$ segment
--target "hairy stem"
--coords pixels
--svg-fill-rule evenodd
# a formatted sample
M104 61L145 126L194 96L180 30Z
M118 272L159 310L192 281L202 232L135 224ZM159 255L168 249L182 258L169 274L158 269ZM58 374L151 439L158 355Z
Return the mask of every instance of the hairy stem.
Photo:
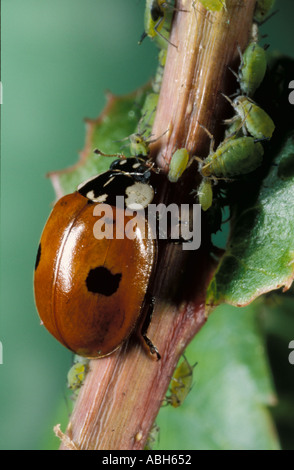
M148 333L161 355L161 361L154 361L142 346L139 336L134 334L117 352L108 357L90 362L90 371L81 390L61 445L61 449L109 450L142 449L164 398L172 375L180 356L189 342L206 322L205 295L207 285L216 266L210 255L210 237L206 230L204 218L201 249L193 251L184 251L180 245L160 245L157 269L151 292L156 299L152 320ZM210 140L200 124L204 126L219 139L223 133L222 122L228 109L226 101L220 94L233 92L234 78L228 67L236 68L239 59L237 45L244 49L250 36L255 0L227 0L227 12L209 13L196 0L179 0L175 11L168 52L159 102L152 134L162 137L153 143L151 151L159 166L167 171L172 154L178 148L186 148L191 155L206 156ZM169 185L163 184L160 200L167 202L174 200L181 204L186 190L185 184L174 184L172 191ZM199 178L196 166L191 166L189 170L190 185L195 187Z

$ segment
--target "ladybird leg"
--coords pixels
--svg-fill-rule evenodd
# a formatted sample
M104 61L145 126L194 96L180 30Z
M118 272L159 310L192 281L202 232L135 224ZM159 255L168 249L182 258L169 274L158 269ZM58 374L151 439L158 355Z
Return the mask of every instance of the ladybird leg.
M152 355L156 354L157 358L157 360L161 360L161 355L160 355L156 346L155 346L147 335L147 333L149 326L151 322L154 306L155 302L155 298L151 296L150 295L149 303L149 307L142 326L141 329L141 335L149 350Z

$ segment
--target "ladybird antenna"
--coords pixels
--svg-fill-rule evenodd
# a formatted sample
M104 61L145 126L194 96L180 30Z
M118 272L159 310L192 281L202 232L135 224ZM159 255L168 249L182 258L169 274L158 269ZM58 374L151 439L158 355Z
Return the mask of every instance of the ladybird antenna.
M123 159L127 159L126 158L124 155L120 154L106 154L104 153L100 150L96 148L95 150L94 148L94 153L101 156L106 157L114 157Z

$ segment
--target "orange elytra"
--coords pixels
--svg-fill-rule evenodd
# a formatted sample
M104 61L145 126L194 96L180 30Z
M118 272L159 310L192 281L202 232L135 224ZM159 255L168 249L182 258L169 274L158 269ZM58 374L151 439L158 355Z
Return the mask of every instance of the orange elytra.
M63 197L56 203L42 233L36 262L34 281L35 302L41 321L50 333L61 343L76 354L90 358L100 358L113 353L131 335L141 315L151 277L154 272L157 256L157 240L151 233L151 229L144 215L134 230L133 237L115 237L119 222L123 219L123 229L131 222L133 217L125 211L136 203L135 198L140 185L139 200L144 209L154 198L154 189L150 182L151 171L145 160L137 157L115 162L108 171L89 180L79 186L78 191ZM112 218L103 220L113 229L113 238L96 238L93 227L98 220L94 213L101 208L101 203L108 204L112 211ZM151 353L160 357L156 348L142 330L142 335ZM125 207L115 206L113 202L116 195L123 196Z

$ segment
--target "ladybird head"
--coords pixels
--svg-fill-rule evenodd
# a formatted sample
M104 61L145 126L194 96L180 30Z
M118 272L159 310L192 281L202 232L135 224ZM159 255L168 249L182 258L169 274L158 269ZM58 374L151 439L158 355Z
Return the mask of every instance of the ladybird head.
M78 186L78 192L90 201L94 203L104 203L116 207L118 195L124 198L125 207L134 210L145 208L151 203L154 197L154 189L149 183L151 176L151 169L147 164L144 159L139 159L135 156L128 159L117 160L111 165L111 169L86 181Z
M120 159L116 160L111 164L110 169L113 170L118 170L133 177L137 181L146 182L150 181L151 171L150 165L147 162L146 158L141 156L139 157L132 157L125 159Z

